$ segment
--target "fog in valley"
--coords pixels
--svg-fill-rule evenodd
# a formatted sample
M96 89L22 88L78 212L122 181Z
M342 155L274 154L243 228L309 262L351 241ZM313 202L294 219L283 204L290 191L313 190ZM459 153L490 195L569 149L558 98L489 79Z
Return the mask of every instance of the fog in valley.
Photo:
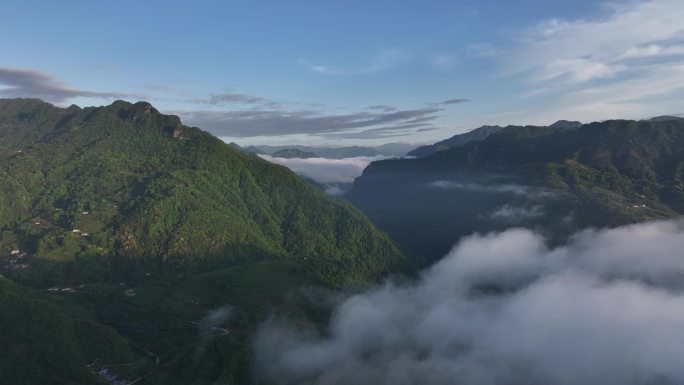
M464 238L437 264L425 271L417 282L409 284L387 283L363 293L351 295L339 302L325 331L321 333L274 318L262 326L255 343L258 370L266 378L289 384L449 384L458 383L476 385L511 384L600 384L613 385L682 383L684 376L681 358L684 353L684 296L682 250L684 246L684 222L677 220L626 226L610 230L586 230L578 233L564 246L549 249L541 236L530 230L516 229Z

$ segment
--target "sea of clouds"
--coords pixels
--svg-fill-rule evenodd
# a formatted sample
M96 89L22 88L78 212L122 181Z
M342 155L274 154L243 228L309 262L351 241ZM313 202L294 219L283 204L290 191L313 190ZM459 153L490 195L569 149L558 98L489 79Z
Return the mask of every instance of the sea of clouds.
M273 157L269 155L260 154L259 156L270 162L284 166L290 169L294 172L302 176L310 178L322 184L339 183L352 183L356 177L360 176L367 165L376 160L386 159L386 156L366 157L358 157L339 159L317 158L306 158L308 159L294 158L290 159L286 158Z
M541 236L526 229L512 229L501 233L471 236L458 243L444 259L423 273L420 279L410 284L386 283L369 291L348 296L339 302L324 333L289 324L276 318L262 325L254 343L257 372L265 379L284 384L372 384L376 385L443 384L488 385L501 384L552 385L600 384L605 385L684 384L684 221L675 220L634 225L606 230L588 230L578 233L564 246L549 248Z

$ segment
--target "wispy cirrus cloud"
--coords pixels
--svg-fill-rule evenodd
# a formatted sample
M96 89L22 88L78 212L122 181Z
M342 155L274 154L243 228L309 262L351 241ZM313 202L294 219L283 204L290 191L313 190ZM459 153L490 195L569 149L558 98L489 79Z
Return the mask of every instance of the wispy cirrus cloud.
M401 108L384 105L376 105L345 113L332 112L324 105L313 103L299 103L280 101L230 90L225 92L207 94L203 96L193 96L178 88L161 84L148 84L143 86L155 92L149 97L138 94L84 90L70 87L51 75L30 69L0 67L0 97L29 97L59 103L75 98L131 99L172 102L184 107L168 111L182 116L185 122L208 130L219 136L237 138L278 136L299 134L337 139L373 139L403 136L435 129L435 123L444 109L449 105L465 102L467 99L456 98L437 103L429 103L417 108ZM155 93L172 94L176 97L154 96Z
M493 44L489 43L478 43L476 44L472 44L467 47L466 50L467 55L471 57L481 57L479 58L492 57L502 52L501 48Z
M361 67L351 68L345 68L340 66L330 65L325 65L314 63L306 59L299 59L298 63L312 71L322 74L331 75L358 75L375 73L385 71L395 67L406 61L409 56L406 52L399 50L385 50L376 55L369 64Z
M417 109L371 110L366 110L344 114L327 114L320 111L303 110L297 111L286 111L278 109L258 109L221 111L211 110L178 112L182 117L191 124L206 128L219 136L238 137L269 136L304 134L320 136L335 135L340 135L346 138L358 138L398 136L414 133L414 129L431 127L443 109L434 107L426 107Z
M251 105L258 104L270 103L272 102L260 96L253 96L246 94L234 92L226 92L222 93L212 94L206 98L190 100L191 102L199 104L217 105L226 104L247 104Z
M458 65L459 61L459 56L455 54L443 53L433 55L430 59L430 63L435 67L445 70L451 70L455 69Z
M83 97L107 99L118 98L141 98L141 96L127 93L93 91L85 90L69 87L51 75L32 69L0 67L0 96L5 97L21 97L38 98L53 102L64 102L72 98Z
M454 98L439 102L435 104L440 105L446 106L460 104L470 102L470 99L462 98Z
M676 108L684 89L684 28L681 23L684 13L684 8L679 0L654 0L603 4L604 13L601 17L569 20L557 19L544 20L521 31L509 49L497 48L491 51L500 62L506 75L522 76L528 89L519 94L524 98L545 98L539 107L531 109L527 118L533 122L554 121L560 114L585 121L613 118L640 118L651 115L671 113L670 109Z
M395 107L383 105L373 105L375 106L370 106L366 108L369 110L377 110L381 111L386 112L396 111L397 109Z
M154 84L148 84L144 86L148 88L155 91L165 92L180 93L180 92L181 91L174 87L162 84L158 84L152 83Z
M512 53L510 65L514 71L530 71L535 80L546 81L586 82L592 80L610 77L623 73L633 71L639 72L646 71L651 65L666 62L682 63L684 32L680 21L684 15L684 8L679 0L655 0L606 5L607 15L601 18L572 20L550 19L529 28L519 37L519 44ZM648 62L638 61L646 57L657 59Z
M684 43L681 44L676 44L665 47L657 44L652 44L631 48L624 52L618 59L637 59L661 56L684 55Z
M237 93L216 94L208 98L194 100L193 103L212 105L241 104L252 107L247 109L229 110L213 109L178 112L188 122L208 129L220 136L236 138L262 136L275 136L303 134L331 139L377 139L404 136L437 129L436 122L444 110L451 106L469 102L468 98L455 98L427 104L418 108L401 108L385 105L373 105L357 111L343 114L326 112L321 108L301 110L285 108L283 104L264 98Z

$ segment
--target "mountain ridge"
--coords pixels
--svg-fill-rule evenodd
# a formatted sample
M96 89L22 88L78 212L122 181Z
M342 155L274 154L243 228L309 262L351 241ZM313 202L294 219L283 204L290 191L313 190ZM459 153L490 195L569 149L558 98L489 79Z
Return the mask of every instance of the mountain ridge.
M439 141L433 144L419 147L409 152L406 156L421 157L425 157L440 151L455 147L461 146L472 141L482 140L494 133L500 131L504 127L496 126L487 126L485 125L465 133L455 135L447 139Z
M294 145L270 146L272 145L256 145L241 147L245 151L252 153L270 155L275 156L275 153L284 150L294 150L318 154L319 157L331 159L340 159L358 157L395 156L399 157L404 155L416 146L404 143L389 143L373 147L363 146L348 146L332 147L316 146Z
M237 263L250 255L261 258L308 258L308 265L323 264L313 269L327 270L338 264L342 272L368 269L358 277L364 281L386 269L372 259L373 252L398 262L402 259L386 237L374 229L351 205L311 188L288 169L242 153L200 129L183 125L177 116L163 115L148 103L116 101L109 106L61 109L35 100L0 100L0 134L6 139L0 146L3 165L0 169L0 179L5 186L0 192L0 202L13 202L0 211L0 226L21 235L0 240L5 248L22 246L33 254L55 260L66 257L68 250L95 256L99 259L122 265L162 266L187 269L202 265ZM50 227L33 234L31 218L40 218ZM74 238L66 234L74 229L89 233L89 237ZM357 262L339 265L344 260Z
M649 220L672 218L684 213L684 124L682 120L644 121L610 120L567 129L538 126L508 126L482 140L443 150L422 158L383 160L371 163L357 179L347 197L382 229L399 242L408 253L431 262L442 255L462 236L475 232L499 231L512 224L533 228L555 239L587 227L609 227ZM505 223L500 215L509 213Z

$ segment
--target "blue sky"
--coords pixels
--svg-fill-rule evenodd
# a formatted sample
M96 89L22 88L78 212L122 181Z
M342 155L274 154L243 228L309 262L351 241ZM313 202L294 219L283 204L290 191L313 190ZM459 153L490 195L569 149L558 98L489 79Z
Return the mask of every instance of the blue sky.
M49 2L4 0L0 5L0 97L39 97L59 105L103 105L117 99L148 100L163 112L179 114L186 123L200 126L229 141L245 144L377 144L389 142L431 142L486 124L549 124L558 119L589 121L613 118L641 118L664 114L681 114L684 83L684 4L681 0L623 1L410 1L145 1L71 1Z

